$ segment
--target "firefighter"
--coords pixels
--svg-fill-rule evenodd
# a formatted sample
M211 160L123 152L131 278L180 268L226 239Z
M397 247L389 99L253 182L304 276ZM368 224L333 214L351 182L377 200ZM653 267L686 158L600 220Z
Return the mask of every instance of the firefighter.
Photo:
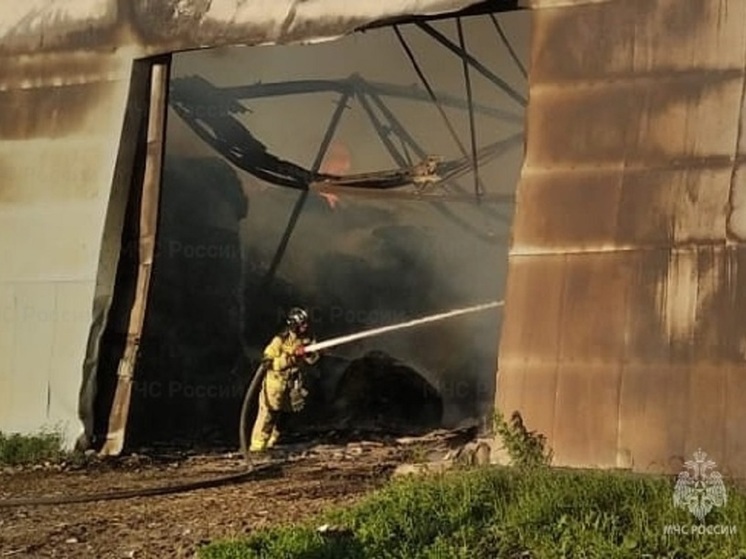
M296 307L291 309L286 318L286 325L282 332L275 336L265 349L263 358L265 362L266 371L259 397L258 414L252 431L250 451L261 452L274 446L279 436L278 421L281 414L296 411L303 406L302 400L304 393L300 380L300 371L303 364L314 365L320 357L318 353L305 353L304 346L314 342L309 332L308 314L303 308Z

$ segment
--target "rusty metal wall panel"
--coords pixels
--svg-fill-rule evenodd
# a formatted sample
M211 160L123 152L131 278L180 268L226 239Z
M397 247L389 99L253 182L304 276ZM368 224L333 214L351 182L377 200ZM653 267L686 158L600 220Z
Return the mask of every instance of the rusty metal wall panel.
M609 245L614 242L616 235L616 215L621 189L622 176L616 171L570 172L564 175L536 173L524 174L520 191L517 199L521 209L516 215L513 227L514 237L514 253L516 244L520 243L520 253L545 252L555 246L583 248L592 243L596 247ZM543 210L548 207L561 207L563 211L547 212Z
M515 349L502 357L501 362L505 364L546 363L555 361L558 354L561 334L557 324L562 313L563 277L566 255L553 255L539 260L528 257L516 256L511 259L507 287L510 297L506 302L506 310L502 338L503 344ZM512 307L521 308L537 303L537 294L540 294L543 320L537 321L527 314L511 312Z
M677 472L683 460L700 446L733 475L746 475L746 432L737 428L744 416L735 401L746 375L746 321L743 314L745 209L742 136L746 53L746 3L736 0L704 2L696 0L619 1L535 11L526 156L519 190L499 364L497 405L507 414L522 409L529 428L547 424L546 410L553 409L554 420L547 431L558 465L632 468L645 471ZM528 325L537 325L548 339L560 340L555 357L525 341ZM525 390L528 379L546 377L548 370L557 370L556 393ZM561 305L553 303L561 289Z
M520 403L520 409L523 417L530 422L530 428L544 434L552 439L558 415L563 413L564 402L560 399L561 389L559 384L558 366L551 362L526 365L524 370L527 374L522 375L517 379L520 384L520 389L517 393ZM506 395L510 395L510 391L506 391Z
M560 330L561 339L558 360L562 363L580 362L586 364L621 362L624 356L625 329L628 305L628 291L635 269L635 253L602 253L593 258L588 258L582 254L567 255L563 279L563 299L561 315L556 323Z
M554 449L554 457L558 464L581 464L587 467L600 468L616 466L616 447L619 423L615 414L608 411L617 408L618 398L618 388L622 373L620 364L614 367L581 363L562 363L558 370L557 390L555 398L555 421L552 442Z
M713 78L717 70L743 68L745 38L742 32L745 5L738 0L634 0L625 3L621 0L611 0L607 3L539 10L534 13L532 68L532 84L589 81L595 78L611 78L633 77L639 80L660 78L669 72L696 72L706 68Z
M702 158L701 167L728 165L735 147L737 128L732 125L738 121L742 82L740 70L715 71L704 80L700 74L666 75L653 79L631 78L578 84L572 87L546 84L535 86L530 98L535 105L528 122L528 134L534 132L537 138L529 144L526 163L533 169L577 166L632 167L666 166L664 157L677 159L679 163L685 158Z
M746 390L746 375L741 367L730 367L727 371L726 400L724 405L725 411L725 428L723 433L725 448L724 452L725 462L724 475L728 475L732 470L739 471L738 465L734 467L728 466L743 464L746 460L746 442L742 436L743 426L746 422L746 408L743 404L743 395Z
M646 244L653 246L663 246L671 243L684 246L694 242L722 242L726 234L726 216L723 210L728 201L732 168L724 165L713 168L659 169L626 172L624 176L616 219L617 223L616 238L619 245Z
M680 468L688 430L689 402L689 368L685 366L665 366L656 365L628 365L622 373L619 407L619 438L617 446L620 467L630 467L636 470L660 473L676 471ZM725 464L724 457L717 455L718 462ZM707 446L706 439L702 444L704 450ZM577 462L583 464L583 456Z

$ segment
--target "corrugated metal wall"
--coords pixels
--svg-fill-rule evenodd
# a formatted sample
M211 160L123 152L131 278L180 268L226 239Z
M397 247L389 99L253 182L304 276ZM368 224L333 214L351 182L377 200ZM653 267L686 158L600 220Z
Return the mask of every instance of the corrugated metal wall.
M558 465L624 467L648 471L679 471L681 462L700 446L726 474L746 474L746 408L740 403L746 388L746 252L744 245L744 142L742 138L746 50L746 3L741 0L622 0L606 3L534 11L526 158L520 186L509 272L506 311L498 375L498 405L506 414L520 409L528 426L548 435Z

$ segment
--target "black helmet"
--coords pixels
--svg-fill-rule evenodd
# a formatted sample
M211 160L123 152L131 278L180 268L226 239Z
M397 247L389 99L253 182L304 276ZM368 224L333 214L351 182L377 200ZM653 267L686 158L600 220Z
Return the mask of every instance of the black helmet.
M303 325L308 323L308 315L307 311L302 308L298 307L294 307L289 311L286 319L286 323L288 327L295 329Z

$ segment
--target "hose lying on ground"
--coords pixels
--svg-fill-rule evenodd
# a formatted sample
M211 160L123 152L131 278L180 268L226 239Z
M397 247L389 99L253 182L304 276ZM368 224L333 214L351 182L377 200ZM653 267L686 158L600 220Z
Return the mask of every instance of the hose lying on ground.
M73 504L100 501L108 501L141 497L158 496L179 493L201 489L213 488L249 480L253 477L260 480L262 474L270 474L280 471L281 463L268 463L258 466L252 467L247 470L205 480L162 486L158 486L147 488L102 493L84 494L77 495L19 498L0 500L0 508L47 505Z
M205 480L139 489L100 493L60 496L17 498L0 500L0 508L31 506L72 504L166 495L217 487L247 481L253 477L259 479L262 474L270 474L279 472L283 462L276 462L268 463L257 466L252 462L247 441L247 435L250 430L249 413L255 400L267 368L260 364L246 393L241 412L239 430L241 451L246 461L247 469L243 471Z

